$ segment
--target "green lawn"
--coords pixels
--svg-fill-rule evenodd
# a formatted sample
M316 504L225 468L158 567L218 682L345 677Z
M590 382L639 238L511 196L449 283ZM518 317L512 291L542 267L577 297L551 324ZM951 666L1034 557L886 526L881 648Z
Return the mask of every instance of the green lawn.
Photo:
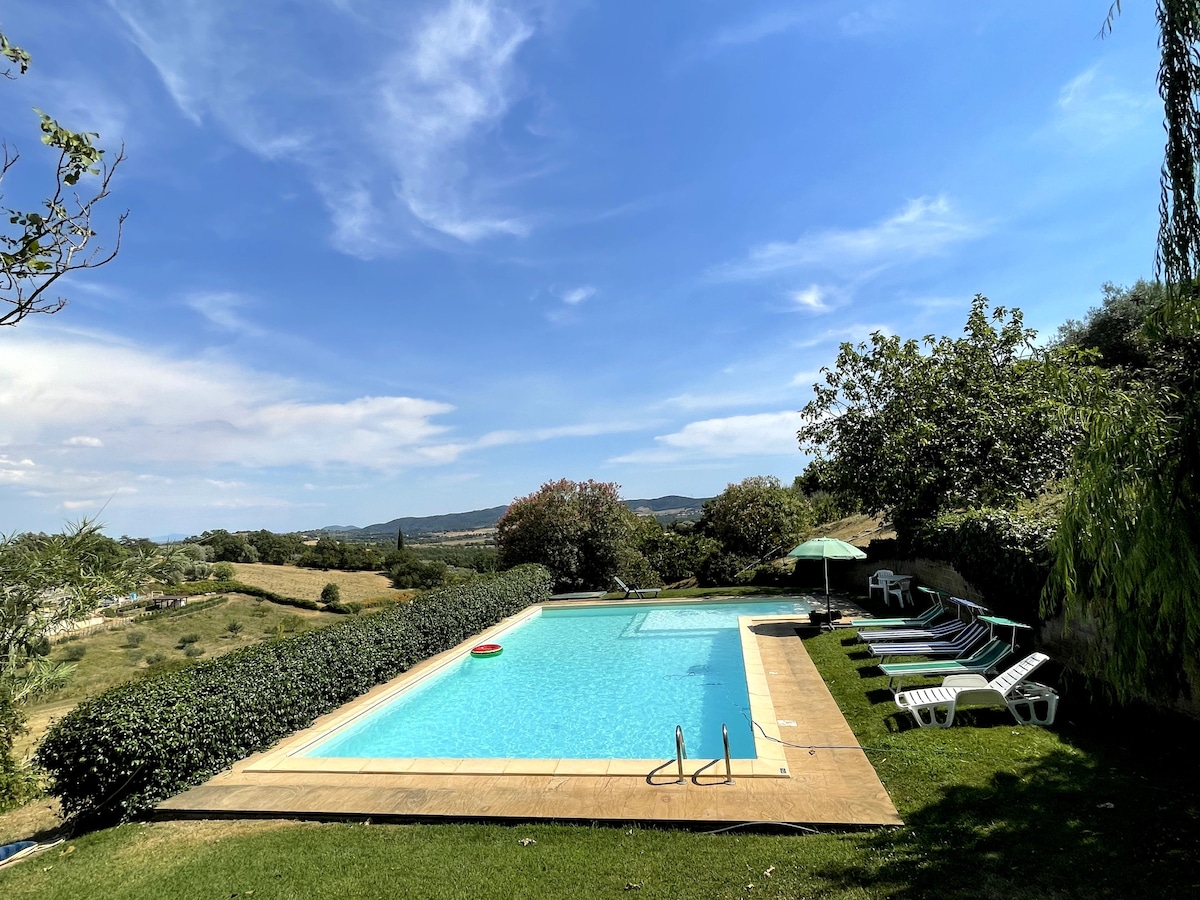
M370 897L537 898L634 896L644 898L825 897L1179 897L1200 895L1200 781L1195 764L1196 725L1131 713L1113 719L1086 713L1081 700L1066 695L1055 728L1016 727L1004 711L980 711L952 730L917 730L895 714L885 683L844 632L806 639L806 645L908 824L900 828L814 834L730 832L710 835L660 829L539 825L367 825L261 822L132 824L88 835L0 873L0 896L15 898Z

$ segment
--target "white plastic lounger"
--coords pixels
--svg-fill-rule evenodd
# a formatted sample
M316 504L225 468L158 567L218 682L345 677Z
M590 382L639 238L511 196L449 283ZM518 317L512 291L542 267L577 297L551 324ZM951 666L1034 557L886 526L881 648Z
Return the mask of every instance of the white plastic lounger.
M958 657L966 653L988 634L988 628L980 622L973 622L968 625L952 640L940 641L896 642L873 642L866 645L871 655L884 658L892 656L927 656Z
M903 679L910 676L974 674L987 674L993 672L999 664L1011 651L1010 644L998 639L993 639L970 656L961 659L947 660L929 660L900 663L883 663L879 667L889 678L889 688L894 694L900 691Z
M642 599L648 596L652 598L657 596L662 589L660 588L636 588L627 586L620 578L614 576L614 580L621 590L625 592L625 598L627 599L632 595Z
M948 675L941 687L920 689L900 693L894 698L898 707L911 712L920 727L950 728L953 724L956 710L968 707L1007 707L1019 724L1049 725L1053 723L1059 698L1053 689L1027 680L1034 671L1049 659L1046 654L1035 652L989 681L980 674Z

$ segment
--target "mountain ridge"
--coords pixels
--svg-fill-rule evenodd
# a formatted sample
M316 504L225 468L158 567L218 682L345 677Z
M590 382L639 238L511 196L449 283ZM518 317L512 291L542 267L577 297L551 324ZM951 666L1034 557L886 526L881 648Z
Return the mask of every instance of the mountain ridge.
M499 506L463 512L420 517L401 517L381 523L361 527L351 526L327 526L310 530L304 533L364 539L374 539L394 536L400 529L408 537L494 528L509 506ZM666 495L660 498L627 500L621 501L638 515L653 516L661 522L699 519L704 501L711 498L694 498L677 495Z

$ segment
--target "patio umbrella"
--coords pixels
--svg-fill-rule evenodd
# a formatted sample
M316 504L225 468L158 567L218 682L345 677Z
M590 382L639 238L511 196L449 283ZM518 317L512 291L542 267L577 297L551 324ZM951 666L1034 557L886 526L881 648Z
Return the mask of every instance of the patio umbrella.
M828 570L828 563L830 559L841 560L866 558L867 554L855 546L840 540L828 537L810 539L790 551L786 556L801 559L824 559L826 606L827 617L830 617L830 604Z

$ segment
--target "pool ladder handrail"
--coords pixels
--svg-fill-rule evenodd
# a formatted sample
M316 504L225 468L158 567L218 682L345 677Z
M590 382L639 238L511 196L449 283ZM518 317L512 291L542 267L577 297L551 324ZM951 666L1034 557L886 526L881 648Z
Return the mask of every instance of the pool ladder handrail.
M681 725L676 726L676 753L678 774L676 784L684 784L687 780L684 774L683 761L687 756L686 745ZM732 776L730 746L729 748L729 737L727 725L722 723L722 735L726 773L725 784L735 784Z
M722 733L726 771L726 775L725 784L733 784L734 780L732 776L731 765L731 760L727 725L723 722L722 727Z
M687 752L681 725L677 725L676 730L676 743L678 774L676 784L685 784L686 780L683 767L683 759L687 757Z

